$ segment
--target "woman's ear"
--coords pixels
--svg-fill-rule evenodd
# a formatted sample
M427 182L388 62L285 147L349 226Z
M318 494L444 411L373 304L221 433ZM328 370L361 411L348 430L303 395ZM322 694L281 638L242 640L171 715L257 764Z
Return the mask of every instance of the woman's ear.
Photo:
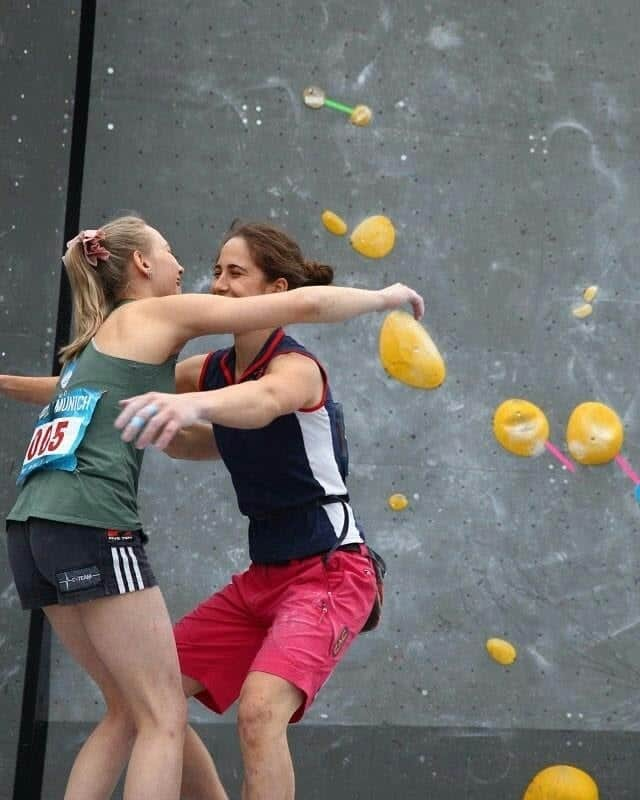
M149 279L151 278L151 267L145 259L140 251L137 250L133 252L132 262L133 261L134 268L139 275L144 278Z
M289 289L287 279L283 277L278 277L272 284L272 291L277 292L285 292Z

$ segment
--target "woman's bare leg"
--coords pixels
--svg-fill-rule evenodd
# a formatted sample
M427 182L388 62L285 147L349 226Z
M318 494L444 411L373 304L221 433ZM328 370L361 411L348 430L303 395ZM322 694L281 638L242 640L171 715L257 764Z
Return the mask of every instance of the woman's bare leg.
M182 786L182 800L229 800L221 782L211 755L196 732L189 725L185 739ZM192 678L183 675L182 680L185 697L191 697L202 691L203 686Z
M182 755L186 723L186 702L181 687L177 655L168 613L159 589L155 587L133 593L94 600L75 607L88 641L92 645L94 654L111 677L136 731L125 785L124 800L175 800L179 798L182 767ZM74 780L86 782L90 786L92 777L96 780L92 758L75 770ZM60 609L55 615L54 628L61 627ZM89 754L96 749L93 742Z
M293 767L287 739L287 729L290 718L304 700L304 694L291 683L277 676L253 670L246 679L241 692L238 713L238 727L244 766L244 779L242 791L242 800L293 800L295 793L295 781Z
M130 753L135 736L135 729L124 699L113 679L90 641L84 628L78 606L66 606L54 605L43 609L58 637L69 652L91 677L101 690L106 704L106 714L79 750L70 774L64 796L65 800L109 800Z
M135 725L115 681L98 655L87 635L77 606L52 606L44 609L62 643L75 659L89 674L101 689L107 708L105 716L94 730L77 755L68 783L64 800L108 800L129 757L135 738ZM182 800L228 800L211 756L196 732L188 726L184 744L184 760L181 795ZM186 697L194 696L203 689L202 685L189 677L182 676L183 690Z

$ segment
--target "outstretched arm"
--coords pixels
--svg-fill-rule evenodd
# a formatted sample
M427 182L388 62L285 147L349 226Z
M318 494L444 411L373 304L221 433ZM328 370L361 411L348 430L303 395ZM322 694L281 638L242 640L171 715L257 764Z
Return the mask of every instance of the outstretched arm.
M211 423L196 423L196 424L180 429L164 449L166 454L175 459L194 460L211 460L220 459L220 453L217 447Z
M324 286L310 286L283 292L240 298L193 294L177 295L148 299L136 304L140 312L146 316L150 324L159 324L165 331L167 319L173 321L172 342L180 347L190 339L203 335L228 332L239 333L293 323L320 323L339 322L367 313L394 309L406 303L410 304L417 319L423 317L424 303L421 296L404 284L395 284L384 289L375 291L346 287Z
M116 421L116 427L123 431L122 437L126 442L135 439L138 447L153 445L161 449L167 447L181 429L205 420L229 427L252 429L263 427L279 416L316 405L321 401L324 389L322 376L316 363L308 357L297 354L287 354L275 358L262 378L215 390L178 395L150 393L122 401L124 409Z
M56 376L47 376L32 377L3 374L0 378L0 394L21 402L45 405L53 398L58 380Z
M213 460L221 458L210 423L197 423L188 427L182 428L178 431L164 451L170 458L186 460ZM177 393L197 392L199 388L199 376L208 354L201 354L184 359L176 364L175 375L176 389Z

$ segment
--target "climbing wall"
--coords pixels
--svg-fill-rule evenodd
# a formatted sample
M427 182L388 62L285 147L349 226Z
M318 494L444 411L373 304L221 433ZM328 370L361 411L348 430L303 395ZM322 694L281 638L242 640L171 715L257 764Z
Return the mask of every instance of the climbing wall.
M306 798L461 798L521 798L536 773L556 763L570 764L592 775L604 796L625 800L637 792L632 766L640 726L638 505L633 492L640 455L635 345L640 325L635 313L640 121L635 57L640 9L630 0L609 6L600 0L374 2L192 2L183 6L126 0L98 3L82 216L87 228L124 210L138 210L166 235L184 265L186 291L207 291L218 242L234 218L269 220L293 233L309 256L336 266L336 283L374 288L399 280L413 285L426 299L425 326L447 370L433 389L416 388L391 377L379 361L380 316L334 326L291 329L323 360L345 412L351 457L350 494L363 526L390 566L382 627L358 641L291 737L300 795ZM183 464L151 452L144 467L141 496L152 562L175 618L247 564L246 523L237 510L229 478L220 465ZM55 648L49 709L52 730L45 780L60 788L73 751L101 711L94 690ZM582 464L566 445L567 422L576 407L589 400L615 410L625 437L604 465ZM504 448L494 432L495 410L512 398L535 404L549 425L530 454ZM220 764L224 780L237 793L240 765L231 713L221 721L194 705L193 718ZM395 234L376 251L358 252L350 238L358 225L374 215L388 218ZM29 372L43 368L24 345L8 367ZM13 430L28 429L27 411L6 404ZM372 110L369 125L353 125L349 110L362 103ZM324 90L324 106L311 109L302 95L310 85ZM320 216L328 209L342 219L346 234L331 233ZM187 354L229 344L225 337L191 343ZM504 641L508 658L493 659L485 646L490 638ZM27 236L20 247L0 239L6 258L35 245ZM12 283L11 303L36 303ZM53 297L36 301L39 312L56 315ZM23 219L28 207L18 196L12 204ZM599 287L586 312L584 290ZM54 265L59 243L53 236L48 248ZM20 664L18 651L7 656L8 669Z
M51 374L59 289L59 258L62 251L72 121L78 29L79 2L66 1L54 4L3 1L0 16L0 82L4 107L0 120L0 173L3 187L0 196L0 373ZM26 662L29 615L21 610L3 549L0 559L0 719L0 798L10 798L17 752ZM5 516L15 499L15 478L32 425L34 409L0 400L3 423L0 429L0 507Z

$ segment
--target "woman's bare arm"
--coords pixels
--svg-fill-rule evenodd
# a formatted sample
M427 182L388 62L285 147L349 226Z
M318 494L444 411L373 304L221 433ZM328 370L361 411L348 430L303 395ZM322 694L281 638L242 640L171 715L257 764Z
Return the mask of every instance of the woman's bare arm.
M122 437L126 442L135 439L138 447L152 445L165 450L179 432L202 420L234 428L253 429L264 427L278 417L302 409L316 406L322 399L324 388L323 378L317 364L311 359L299 354L287 354L275 358L262 378L215 390L174 395L152 392L122 401L124 409L114 424L123 431Z
M238 333L296 323L327 323L344 321L362 314L394 309L406 303L411 304L416 318L420 319L424 312L424 301L415 291L402 284L396 284L381 290L369 290L346 287L324 286L310 286L289 291L242 298L232 298L210 295L188 294L146 299L135 304L140 315L147 316L151 324L159 324L167 331L167 321L172 322L176 348L180 347L189 340L203 335L229 332Z
M42 405L47 404L54 396L58 378L53 376L41 376L33 377L2 374L0 378L0 394L18 401Z
M163 451L173 459L195 460L215 460L221 458L215 439L211 423L196 423L177 432L168 446Z
M183 359L176 364L175 374L176 388L176 393L194 392L199 390L199 383L200 375L208 354L201 354Z

